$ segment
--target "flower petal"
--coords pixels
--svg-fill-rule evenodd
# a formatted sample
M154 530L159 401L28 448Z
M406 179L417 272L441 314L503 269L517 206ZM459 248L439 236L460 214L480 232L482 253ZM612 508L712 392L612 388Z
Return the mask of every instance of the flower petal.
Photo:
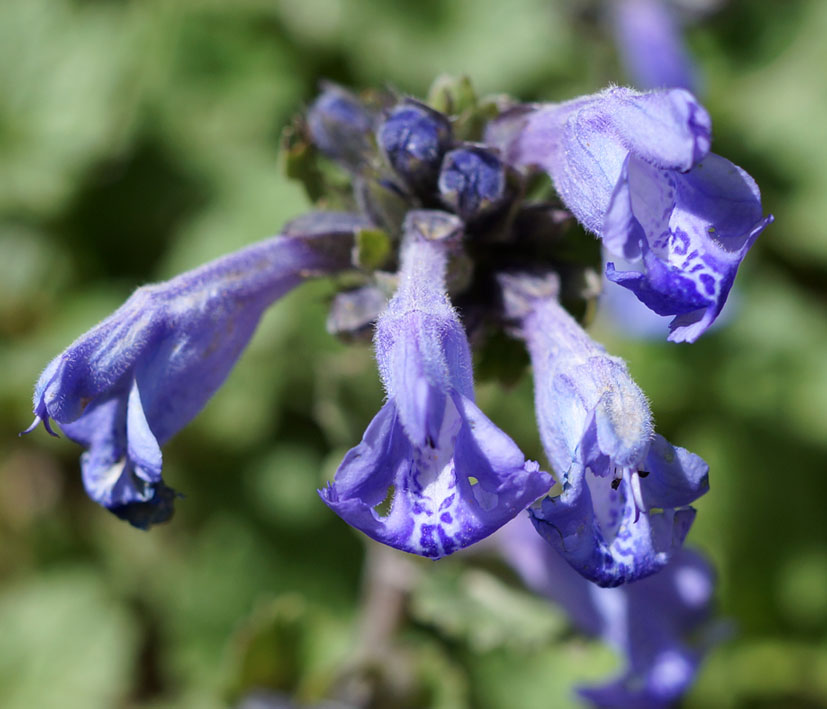
M152 483L161 481L162 456L159 444L148 424L141 400L137 378L133 383L128 396L126 421L127 443L127 453L128 459L134 467L135 473L148 482Z
M394 403L388 402L370 424L361 443L347 454L332 483L320 492L324 501L347 522L378 541L408 552L437 559L470 545L489 535L512 518L548 489L553 480L534 463L527 462L511 439L490 422L471 401L458 396L446 402L443 426L436 446L417 447L412 445L399 421ZM389 497L391 506L384 514L376 508Z
M674 508L686 506L708 491L709 487L709 466L703 459L687 450L670 444L663 436L656 435L651 444L645 463L645 477L641 482L642 499L647 508Z
M715 319L722 309L741 261L752 244L773 217L763 218L759 191L754 181L743 170L717 155L711 154L686 174L657 169L634 157L629 158L614 194L606 225L609 248L627 258L633 250L628 244L637 240L643 255L643 271L617 272L612 264L607 264L607 278L633 291L649 307L660 315L677 315L671 325L673 341L694 341Z
M538 533L549 543L584 577L604 587L615 586L644 578L662 569L681 546L694 519L695 511L690 508L677 510L669 509L640 513L628 481L624 479L617 489L603 489L611 483L611 478L595 478L595 489L586 483L586 472L579 470L570 475L571 482L559 497L544 499L541 504L530 509L531 518Z
M607 212L625 160L630 152L645 161L660 168L687 170L709 152L711 119L689 92L679 89L643 93L623 88L609 88L602 92L563 103L541 106L525 118L522 131L511 135L512 142L502 147L506 158L515 166L538 165L551 175L555 188L565 204L586 228L602 237Z

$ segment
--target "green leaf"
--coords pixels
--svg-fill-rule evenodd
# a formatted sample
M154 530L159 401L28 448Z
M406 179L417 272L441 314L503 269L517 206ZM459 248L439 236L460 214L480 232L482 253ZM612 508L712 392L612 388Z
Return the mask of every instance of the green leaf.
M362 229L356 234L355 261L357 266L370 271L380 268L385 264L391 252L391 240L388 234L380 229Z
M548 602L506 584L488 572L478 569L463 569L453 565L444 565L425 576L413 595L411 609L417 620L434 626L447 636L464 641L474 650L483 651L501 647L516 648L536 648L548 643L561 634L567 623L562 613Z
M58 707L65 709L106 709L118 705L131 689L136 640L136 630L125 609L104 592L103 579L89 569L71 569L42 575L37 579L7 589L0 599L0 704L6 709L24 709Z

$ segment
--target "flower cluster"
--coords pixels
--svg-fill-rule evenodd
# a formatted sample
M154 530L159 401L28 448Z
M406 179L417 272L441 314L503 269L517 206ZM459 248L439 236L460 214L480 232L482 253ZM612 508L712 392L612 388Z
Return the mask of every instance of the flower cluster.
M706 571L680 549L696 514L690 504L708 490L708 467L701 458L657 435L647 400L623 363L590 338L578 321L598 295L600 249L571 217L599 238L612 257L604 272L659 315L673 315L670 340L694 342L720 314L741 260L771 218L763 216L758 187L743 170L710 151L711 123L706 110L682 88L641 93L620 87L559 104L521 105L502 98L478 102L466 85L440 82L428 104L387 92L359 96L329 85L285 137L288 172L303 179L311 197L341 198L343 211L315 211L286 225L279 235L158 285L140 288L121 308L70 346L47 367L35 388L33 428L52 419L86 450L80 463L89 496L137 527L168 520L176 494L162 480L161 445L196 415L227 376L267 307L306 278L348 271L348 285L332 302L328 329L352 341L371 333L386 401L320 494L326 504L353 527L392 547L431 558L441 558L492 534L525 511L555 564L568 562L568 578L588 589L616 586L664 571L649 583L608 597L630 605L645 603L650 590L671 584L670 608L686 605L678 579L689 566L705 579ZM545 471L475 405L472 351L484 358L506 333L513 348L525 347L533 369L537 426L554 476ZM630 674L595 698L623 693L658 648L641 649L630 624L627 639L583 619L584 628L610 637L630 655ZM669 667L646 674L640 692L680 693L697 660L680 649ZM341 167L337 183L327 188L320 160ZM541 172L550 175L555 193L537 191ZM504 377L513 362L494 358Z

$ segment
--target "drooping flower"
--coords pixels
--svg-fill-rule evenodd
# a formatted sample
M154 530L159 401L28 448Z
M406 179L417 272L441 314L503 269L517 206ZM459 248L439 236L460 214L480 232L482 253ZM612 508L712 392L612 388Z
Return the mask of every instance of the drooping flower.
M697 553L687 549L680 550L663 570L649 578L617 588L601 588L576 573L559 554L535 534L527 518L521 516L502 528L491 540L499 547L504 559L518 572L527 587L561 605L582 632L600 638L625 657L625 668L618 677L601 686L578 688L579 694L596 706L623 709L664 709L674 704L690 689L705 653L713 643L716 629L711 617L714 576L709 564Z
M606 272L610 279L633 291L648 307L660 315L672 315L670 341L695 341L721 312L739 266L753 242L773 217L763 217L759 189L747 172L710 151L711 125L707 112L688 91L676 89L643 93L614 87L604 92L560 104L542 105L518 117L520 129L514 130L514 117L507 118L509 130L490 129L491 140L499 137L508 160L517 166L538 165L549 173L563 201L585 227L599 236L609 252L634 264L636 270L619 272L608 262Z
M308 215L286 227L284 234L245 248L162 283L141 287L113 314L78 339L48 365L36 385L34 400L35 419L29 431L42 422L51 433L50 418L59 423L66 436L87 448L80 459L84 484L91 498L135 526L145 528L171 517L175 493L163 483L161 446L196 415L223 382L252 335L265 308L308 277L345 269L350 263L354 229L365 221L353 215Z
M665 0L612 0L607 6L621 60L632 83L639 89L682 88L693 91L696 83L696 70L685 46L677 19Z
M535 404L539 430L546 453L564 488L557 497L547 497L530 510L537 531L582 575L602 586L613 586L643 578L662 569L682 544L696 513L687 505L708 490L708 467L702 459L654 434L650 409L645 397L620 358L613 357L591 339L557 301L556 279L514 275L501 277L507 314L517 321L518 334L525 340L531 359L535 383Z
M433 558L440 558L488 536L548 490L553 481L535 462L527 461L515 443L480 411L474 402L471 360L466 334L446 294L446 270L451 249L456 248L462 224L456 217L442 212L413 211L405 222L398 291L378 321L375 337L376 357L388 399L366 430L362 441L346 455L331 484L319 492L327 504L343 519L376 540L405 551ZM389 497L389 510L380 509Z

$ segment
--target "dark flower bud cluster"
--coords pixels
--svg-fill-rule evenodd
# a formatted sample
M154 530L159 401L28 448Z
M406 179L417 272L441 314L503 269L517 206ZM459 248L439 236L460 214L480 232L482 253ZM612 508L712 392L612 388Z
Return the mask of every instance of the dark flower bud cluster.
M335 298L328 322L329 331L348 339L370 336L372 325L384 305L378 294L392 295L395 277L381 277L396 272L405 216L413 209L427 208L449 212L460 218L466 238L449 259L446 284L483 359L491 332L500 330L495 272L503 268L521 269L552 268L559 276L560 296L571 310L583 314L594 295L601 254L595 242L579 239L572 218L551 193L529 202L523 199L531 187L528 177L508 164L498 148L485 142L485 130L492 115L499 115L512 104L477 99L467 82L456 85L444 80L437 82L431 101L452 113L443 113L433 106L411 98L376 93L357 96L335 85L324 85L322 94L311 106L306 119L306 144L343 169L344 181L321 190L326 208L335 192L340 200L335 206L360 212L385 236L389 245L386 263L360 264L365 283ZM330 169L316 163L293 170L295 176L327 174ZM512 378L514 366L493 365L491 375ZM505 358L523 368L528 360L521 354ZM308 179L304 180L311 198L315 196ZM308 151L303 148L297 153L306 158Z

